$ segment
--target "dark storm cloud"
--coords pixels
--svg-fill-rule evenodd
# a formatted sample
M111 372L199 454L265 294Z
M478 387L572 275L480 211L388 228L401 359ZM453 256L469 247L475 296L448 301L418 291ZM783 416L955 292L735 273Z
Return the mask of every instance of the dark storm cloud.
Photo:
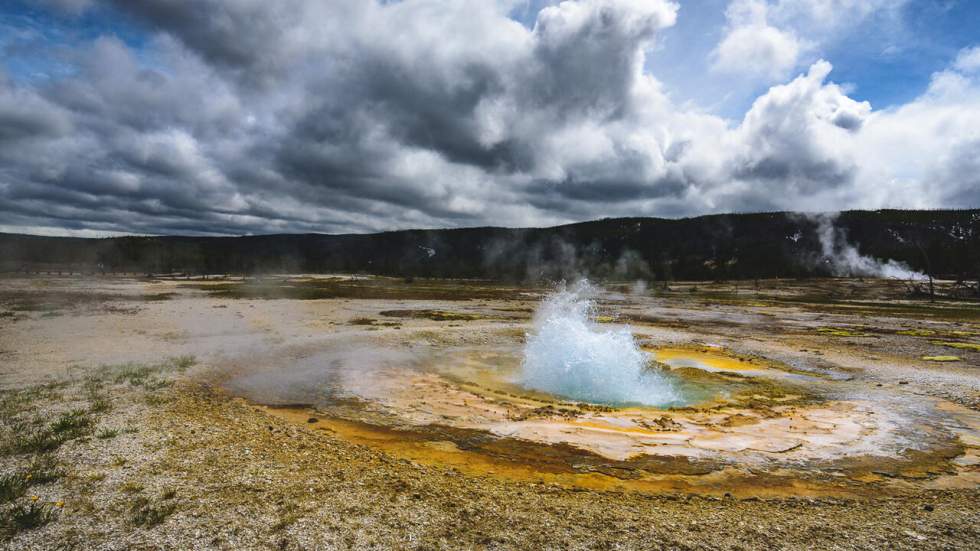
M904 124L905 111L872 115L868 104L854 101L827 80L830 64L819 62L807 73L762 95L738 125L673 103L643 66L660 30L673 24L677 6L664 0L576 0L547 6L523 25L507 16L520 6L508 0L465 0L380 2L364 0L203 1L147 0L93 2L60 0L49 4L75 17L96 6L141 23L145 35L138 46L107 34L79 41L58 54L71 69L41 80L0 79L0 228L59 228L160 233L332 232L477 225L542 225L601 216L670 215L763 208L839 208L840 201L874 204L885 182L903 182L884 169L864 170L886 133L874 129ZM971 149L964 145L931 169L948 183L942 201L978 200L955 172L968 169ZM967 97L977 97L972 80L963 75ZM939 100L930 99L921 109L938 109Z
M19 142L42 139L53 139L64 135L71 130L70 120L65 112L54 105L26 91L20 90L11 85L0 72L0 146L11 147Z
M229 2L222 0L201 0L190 2L167 0L112 0L118 9L131 13L144 20L150 27L164 30L176 37L212 65L254 77L264 77L278 73L285 53L282 49L290 31L302 26L306 3L289 0L266 2L252 0Z

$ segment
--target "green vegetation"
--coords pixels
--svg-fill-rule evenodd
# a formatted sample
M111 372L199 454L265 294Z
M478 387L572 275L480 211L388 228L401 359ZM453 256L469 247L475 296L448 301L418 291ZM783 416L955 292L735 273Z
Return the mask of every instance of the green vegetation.
M351 325L366 326L370 326L374 324L375 320L371 318L358 317L360 318L354 318L347 322Z
M96 437L99 439L110 439L114 438L119 435L119 429L111 429L105 428L107 429L103 429L96 433Z
M57 449L64 443L87 435L91 432L92 420L88 412L80 409L75 409L62 414L52 423L45 425L41 419L35 418L28 420L20 418L9 419L5 424L7 436L1 448L6 454L43 454Z
M108 397L100 395L90 399L90 403L89 412L95 414L105 413L111 410L111 403L108 398Z
M43 503L37 495L29 495L31 487L65 479L70 484L92 484L105 477L104 473L89 477L75 472L71 477L52 452L69 442L86 440L91 437L105 440L137 431L132 425L123 428L99 426L100 416L112 410L112 397L120 390L134 389L147 402L161 403L169 397L159 391L172 385L171 375L190 369L196 362L192 356L179 356L154 364L129 364L102 366L89 371L81 377L74 376L64 382L41 384L7 391L0 395L0 454L10 456L29 455L29 461L25 464L19 459L12 459L22 467L0 475L0 539L8 540L23 531L37 528L54 521L63 502ZM175 491L167 489L156 503L140 495L144 490L143 485L134 481L120 486L120 492L131 495L134 501L123 510L133 525L147 527L158 525L176 510ZM119 457L111 464L118 467L126 463L124 458ZM86 497L77 498L77 503L86 503ZM85 368L72 367L73 374ZM65 491L59 486L56 492ZM92 490L82 489L83 494Z
M25 492L28 486L24 476L18 473L11 473L0 476L0 503L6 503L14 500L22 496Z
M76 409L67 412L63 414L51 425L50 429L53 434L64 440L76 438L87 432L92 425L92 421L85 410Z
M0 317L14 318L17 312L40 312L46 317L54 317L62 315L67 311L83 308L105 308L116 309L118 303L133 302L156 302L168 300L174 297L176 293L163 293L137 296L122 294L103 293L79 290L79 291L58 290L41 293L21 290L0 290L0 303L5 304L9 311L0 312ZM135 312L135 310L123 310L127 312Z
M152 391L167 387L170 383L160 377L168 373L183 372L196 364L196 359L192 356L180 356L170 358L158 364L146 364L128 363L115 365L103 366L88 381L89 388L98 389L102 383L109 382L116 384L126 384Z
M930 341L934 344L956 349L965 350L975 351L980 352L980 344L963 342L945 341L941 341L937 340L935 341Z
M78 239L0 234L1 266L24 270L64 266L87 271L126 271L187 277L191 274L366 273L397 278L403 288L392 293L335 280L322 287L290 284L202 285L227 297L356 298L410 298L412 286L427 287L429 278L458 278L503 281L551 281L583 275L595 279L660 283L677 280L722 281L830 276L832 267L822 261L818 222L796 214L772 213L710 215L683 219L631 218L607 219L549 228L482 228L396 231L370 235L296 235L250 236L233 239L198 237L125 237L105 239ZM977 284L980 253L974 236L980 234L978 210L881 210L842 212L834 225L859 247L861 255L904 262L913 269L958 282L956 286L936 290L949 296L980 298L980 288ZM463 301L439 289L416 291L417 295Z
M401 280L385 278L372 278L350 279L345 278L307 279L278 278L258 281L211 284L188 284L184 286L206 291L213 297L235 299L281 299L304 300L344 299L401 300L440 300L451 301L505 299L521 298L519 289L497 283L481 281L446 280L427 280L423 282L406 283Z
M138 496L131 504L129 509L130 517L130 522L135 526L147 528L151 528L160 524L168 517L176 511L176 504L172 503L155 503L145 496Z
M480 315L438 310L389 310L380 312L381 315L388 317L427 319L435 321L471 321L480 319Z
M48 455L38 456L24 471L0 475L0 503L8 503L24 495L29 487L51 483L63 477L65 473L58 465L57 461Z
M927 337L936 335L936 331L930 330L918 329L913 330L905 330L897 331L896 334L901 335L908 336Z
M816 330L822 334L839 337L871 337L871 334L837 327L821 327Z
M139 493L144 489L143 485L137 482L133 481L127 481L120 486L120 490L124 493L131 494Z
M46 525L55 519L57 515L51 505L35 502L25 505L18 505L0 512L0 532L5 538L9 538L21 531L33 529Z
M49 455L42 455L36 457L28 467L24 477L27 482L31 485L40 484L47 484L58 480L64 477L66 473L55 458Z
M44 453L52 451L58 448L67 440L66 435L59 437L48 427L34 428L15 432L15 437L12 443L6 448L8 452L25 454L28 453Z

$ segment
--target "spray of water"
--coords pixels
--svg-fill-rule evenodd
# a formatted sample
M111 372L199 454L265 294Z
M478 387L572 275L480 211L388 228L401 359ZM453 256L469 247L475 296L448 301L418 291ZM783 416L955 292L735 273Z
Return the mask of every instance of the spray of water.
M655 406L666 406L680 401L679 393L664 374L648 367L649 357L637 345L628 327L604 327L596 323L595 304L590 298L596 291L586 283L580 283L570 290L563 285L544 301L535 315L533 331L527 335L522 371L522 383L525 387L547 392L575 400L608 404L639 404Z

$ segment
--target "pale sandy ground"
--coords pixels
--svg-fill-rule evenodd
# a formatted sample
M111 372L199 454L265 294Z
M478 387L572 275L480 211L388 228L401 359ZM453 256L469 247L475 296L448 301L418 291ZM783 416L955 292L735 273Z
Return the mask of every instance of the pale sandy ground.
M448 381L453 365L483 350L517 350L538 295L459 301L347 299L306 300L213 298L180 282L129 279L11 278L0 280L0 381L4 394L4 438L11 439L18 420L35 420L38 427L73 409L89 411L100 397L111 403L111 410L90 412L91 426L49 453L9 451L0 460L2 473L23 474L38 457L56 457L63 475L54 482L30 485L3 510L37 501L55 512L51 523L9 536L8 548L230 548L527 548L531 549L976 548L980 523L977 456L980 352L937 344L938 336L897 335L900 330L926 330L980 343L976 318L842 313L814 307L754 302L739 294L722 301L679 290L665 298L607 296L602 310L630 324L646 346L709 346L778 363L784 369L821 376L819 401L776 413L752 403L728 404L727 409L674 412L667 431L649 411L522 414L540 405ZM270 402L317 395L324 365L342 365L341 378L327 381L373 399L368 407L346 412L322 403L319 411L269 410L234 395ZM452 432L436 439L425 426L436 418L445 426L547 443L570 443L574 449L486 444L460 451L477 436ZM432 310L471 315L473 319L433 319L381 315L390 310ZM616 466L636 455L695 456L706 465L666 461ZM24 297L54 297L52 311L11 309ZM418 427L410 446L384 427ZM193 355L194 365L184 371L166 359ZM954 354L960 360L939 364L921 358ZM589 470L568 465L583 458L583 450L600 454L586 458ZM347 365L386 366L350 374ZM125 364L148 366L140 379ZM849 328L848 335L820 333L827 328ZM377 432L356 421L382 422ZM413 369L390 372L388 366L403 364ZM627 420L631 430L608 430ZM161 518L147 523L148 510ZM171 292L167 300L146 300ZM101 299L73 301L75 295Z

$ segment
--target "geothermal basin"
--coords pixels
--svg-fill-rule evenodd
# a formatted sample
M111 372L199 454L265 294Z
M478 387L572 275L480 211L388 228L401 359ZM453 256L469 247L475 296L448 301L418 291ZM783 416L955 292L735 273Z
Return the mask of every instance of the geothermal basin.
M308 344L293 343L224 360L216 373L226 391L264 406L268 413L414 462L451 467L471 475L553 482L561 485L653 491L682 491L742 495L851 494L910 484L931 487L977 485L977 413L954 401L904 392L907 382L880 383L857 378L852 356L842 355L840 363L825 359L830 350L791 349L769 339L716 338L634 322L636 311L657 312L656 304L647 297L617 297L598 288L581 284L543 292L528 320L514 319L512 305L470 306L464 310L409 309L383 311L377 320L357 317L350 324L367 328L344 338Z
M595 548L620 547L705 549L790 548L974 548L980 485L980 314L972 301L908 300L899 282L834 280L698 283L531 286L478 281L404 280L357 276L269 276L258 279L30 277L8 277L0 297L0 365L4 386L0 432L6 496L24 493L0 511L47 511L51 523L23 534L23 548L69 547L81 537L136 547L221 548Z

